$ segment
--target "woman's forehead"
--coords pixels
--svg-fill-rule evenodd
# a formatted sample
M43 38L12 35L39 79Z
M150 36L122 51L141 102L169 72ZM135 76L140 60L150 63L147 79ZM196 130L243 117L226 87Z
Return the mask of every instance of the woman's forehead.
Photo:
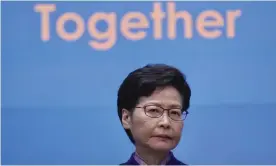
M181 106L182 102L182 100L181 96L177 90L171 87L168 87L163 89L154 91L151 96L145 97L141 97L139 101L140 104L154 104L160 106Z

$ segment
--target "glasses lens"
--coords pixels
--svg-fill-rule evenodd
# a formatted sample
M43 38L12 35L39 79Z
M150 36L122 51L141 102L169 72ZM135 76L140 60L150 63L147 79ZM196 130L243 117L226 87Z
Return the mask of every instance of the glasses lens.
M157 118L161 116L162 116L163 112L163 109L157 106L151 105L145 107L145 111L146 115L153 118Z
M170 111L170 115L171 119L176 120L176 121L183 120L183 114L181 110L182 109L171 109Z

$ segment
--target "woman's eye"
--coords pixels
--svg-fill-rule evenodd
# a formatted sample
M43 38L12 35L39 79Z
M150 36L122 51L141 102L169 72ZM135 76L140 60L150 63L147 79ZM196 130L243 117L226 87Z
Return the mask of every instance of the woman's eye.
M150 112L158 112L158 110L156 109L151 109Z
M180 113L175 111L172 111L174 112L170 112L175 115L180 115Z

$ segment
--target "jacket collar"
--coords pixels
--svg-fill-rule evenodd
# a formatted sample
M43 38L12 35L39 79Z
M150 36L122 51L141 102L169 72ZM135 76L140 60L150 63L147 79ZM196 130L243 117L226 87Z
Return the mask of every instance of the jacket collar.
M141 158L137 152L134 152L133 155L134 160L140 165L147 165L145 161ZM172 155L172 152L169 152L169 153L166 157L161 163L161 165L165 165L169 162L172 157L173 153Z

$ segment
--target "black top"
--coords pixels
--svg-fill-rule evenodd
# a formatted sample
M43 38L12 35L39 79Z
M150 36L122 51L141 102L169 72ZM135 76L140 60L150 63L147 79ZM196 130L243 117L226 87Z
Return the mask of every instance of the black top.
M168 165L188 165L184 163L175 158L173 154L172 153L170 160L165 164ZM132 153L132 154L128 161L124 163L120 164L121 165L139 165L139 164L135 159L134 157L135 153Z

